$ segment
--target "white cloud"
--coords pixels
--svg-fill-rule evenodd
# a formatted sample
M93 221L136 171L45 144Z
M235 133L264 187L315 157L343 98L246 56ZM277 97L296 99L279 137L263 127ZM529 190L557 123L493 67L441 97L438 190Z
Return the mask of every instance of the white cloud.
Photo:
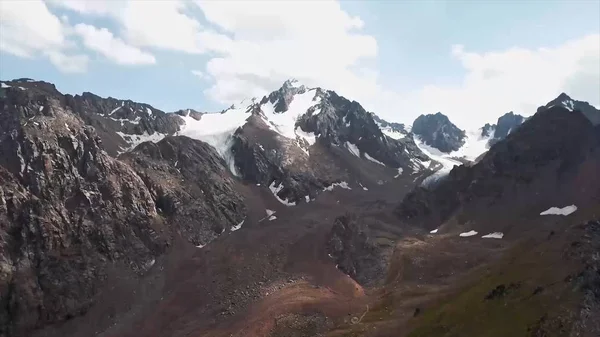
M135 47L129 45L119 38L115 37L108 29L104 28L99 29L93 26L85 24L77 24L74 28L75 33L81 37L85 46L90 49L98 52L110 60L118 64L125 65L140 65L155 64L156 60L154 56Z
M386 70L376 68L377 40L362 30L367 23L343 10L338 1L197 1L193 4L181 1L105 1L49 0L51 5L84 14L84 18L100 16L113 20L119 28L111 32L82 23L73 31L83 37L84 45L121 64L155 63L154 57L139 48L151 48L191 54L204 54L209 56L205 69L189 71L200 79L212 81L204 94L217 101L229 105L251 96L260 96L278 88L284 80L294 77L310 86L321 86L358 101L369 111L374 111L386 119L411 123L421 113L443 112L462 128L476 128L511 110L526 115L534 113L536 108L564 91L574 97L600 106L600 36L595 34L545 48L515 48L485 52L472 52L469 46L448 46L449 54L464 71L458 85L444 86L433 83L402 92L382 85L380 78ZM71 56L78 61L71 69L67 67L70 28L66 20L62 22L51 13L41 1L0 1L1 19L0 50L24 57L33 57L42 51L54 51L43 53L59 68L66 70L83 69L88 60L84 55Z
M74 55L67 55L59 51L51 50L44 53L49 59L51 63L61 71L67 73L84 73L87 69L89 59L87 55L82 54Z
M125 39L129 42L137 46L144 47L153 47L162 49L178 51L190 53L201 53L203 50L199 43L199 35L201 27L198 21L185 13L186 7L186 3L178 1L169 0L171 1L129 1L118 18L123 26L123 34Z
M521 114L528 115L535 113L537 107L544 104L564 92L576 99L585 100L596 106L600 105L600 35L595 34L566 42L558 46L534 49L516 48L500 51L481 53L469 52L462 46L454 46L451 53L462 65L466 72L460 85L453 87L427 86L404 95L398 94L395 99L409 114L405 120L409 121L420 114L441 111L446 114L458 125L465 128L476 128L493 121L499 116L511 110ZM390 112L385 112L384 116L394 117Z
M207 74L200 70L191 70L191 73L201 79L206 79L210 78Z
M38 52L50 49L56 49L64 47L66 40L66 32L60 20L49 11L44 2L40 1L0 1L0 50L10 53L17 56L30 58L35 56Z
M220 55L211 59L207 65L207 71L215 80L215 84L205 92L218 102L229 103L241 100L250 94L261 95L276 88L288 78L294 77L310 86L321 86L334 89L343 90L346 95L351 96L365 90L373 91L372 84L368 82L372 77L372 71L353 72L351 68L360 65L361 61L375 57L377 52L377 44L374 37L355 32L364 25L358 17L352 17L341 9L338 2L330 1L295 1L283 2L261 1L256 2L238 1L198 1L197 3L208 21L228 34L206 33L200 37L203 47Z

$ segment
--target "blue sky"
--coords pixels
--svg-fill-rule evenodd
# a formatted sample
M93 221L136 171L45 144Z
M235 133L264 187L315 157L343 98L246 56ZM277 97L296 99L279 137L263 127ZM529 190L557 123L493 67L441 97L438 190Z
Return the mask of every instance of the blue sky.
M294 77L309 85L332 89L390 120L410 123L418 114L442 111L463 128L476 128L510 110L527 115L534 113L535 108L564 91L575 97L600 106L600 1L363 1L332 2L326 1L236 3L232 1L162 2L135 1L83 2L63 0L45 1L0 1L0 79L27 77L54 82L63 93L89 92L148 103L167 112L190 107L204 112L218 110L246 97L259 96L277 88L287 78Z

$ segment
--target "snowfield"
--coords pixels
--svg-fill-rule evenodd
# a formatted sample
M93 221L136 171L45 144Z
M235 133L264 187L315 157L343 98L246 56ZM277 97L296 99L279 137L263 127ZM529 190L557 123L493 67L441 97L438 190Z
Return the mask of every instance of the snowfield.
M571 206L566 206L562 208L554 207L552 207L540 213L540 215L561 215L566 216L571 214L577 210L577 206L573 205L569 205Z
M481 128L476 130L466 132L466 137L465 144L461 148L446 155L449 157L464 158L472 162L482 154L488 151L489 148L488 143L490 139L494 137L494 132L491 132L489 137L481 137L482 130Z

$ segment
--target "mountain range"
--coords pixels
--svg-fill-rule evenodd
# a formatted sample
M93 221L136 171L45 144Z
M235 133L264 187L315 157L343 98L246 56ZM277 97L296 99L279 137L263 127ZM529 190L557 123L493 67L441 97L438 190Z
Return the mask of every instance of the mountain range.
M600 312L600 266L594 254L600 247L600 179L600 110L563 93L528 118L510 112L477 130L462 130L441 113L419 116L411 126L387 121L334 91L308 87L292 79L265 97L246 100L220 112L203 112L187 109L167 113L144 103L97 96L87 91L80 95L61 94L52 83L25 79L0 82L0 328L0 336L323 336L389 336L400 330L402 336L482 335L486 331L497 331L497 336L592 336L600 331L593 317ZM519 323L508 327L500 322L519 316ZM551 272L557 263L562 270Z

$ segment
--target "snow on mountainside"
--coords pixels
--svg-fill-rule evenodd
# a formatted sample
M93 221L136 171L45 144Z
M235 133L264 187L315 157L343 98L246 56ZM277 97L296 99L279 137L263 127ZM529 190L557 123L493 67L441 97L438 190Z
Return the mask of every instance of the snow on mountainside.
M561 106L566 108L570 111L578 110L582 112L587 119L594 125L600 125L600 110L589 103L588 102L575 100L570 97L565 93L561 93L558 97L548 103L544 106L539 107L537 111L548 109L554 106Z

